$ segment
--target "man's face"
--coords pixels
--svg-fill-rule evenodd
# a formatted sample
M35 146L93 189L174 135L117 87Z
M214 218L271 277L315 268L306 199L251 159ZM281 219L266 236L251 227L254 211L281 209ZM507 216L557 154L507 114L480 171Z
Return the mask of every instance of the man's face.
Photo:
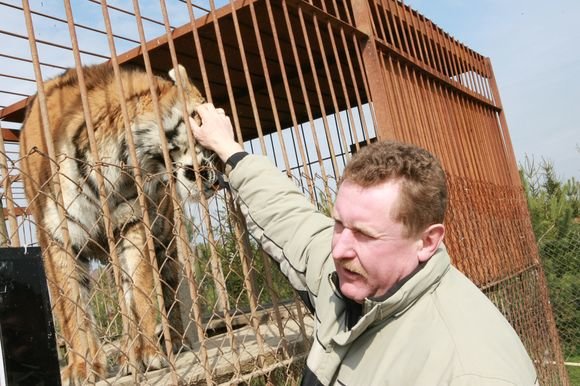
M332 253L338 275L341 292L347 297L359 303L363 302L365 298L382 296L394 285L413 271L419 264L418 252L422 244L420 237L405 237L405 225L392 219L396 210L401 186L396 182L388 182L375 186L364 188L346 180L340 186L334 208L333 216L335 223L332 245Z

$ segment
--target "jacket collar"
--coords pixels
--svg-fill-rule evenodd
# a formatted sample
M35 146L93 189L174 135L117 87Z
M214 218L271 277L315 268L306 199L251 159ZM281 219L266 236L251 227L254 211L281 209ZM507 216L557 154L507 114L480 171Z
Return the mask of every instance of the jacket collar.
M422 264L411 274L380 299L365 299L363 307L363 316L376 309L378 319L384 319L402 313L416 302L423 294L436 288L442 277L450 269L450 259L444 246L442 246L437 251L426 263Z
M402 314L426 293L434 290L437 286L444 275L450 268L450 258L443 243L435 254L425 263L421 265L411 274L382 297L378 299L366 299L362 307L362 316L356 325L350 330L337 335L334 339L338 344L345 344L355 339L361 334L371 325Z

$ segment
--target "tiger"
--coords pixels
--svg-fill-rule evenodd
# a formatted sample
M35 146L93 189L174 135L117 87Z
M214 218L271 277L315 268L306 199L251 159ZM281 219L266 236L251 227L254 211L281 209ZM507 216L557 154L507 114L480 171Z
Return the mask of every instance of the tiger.
M128 315L123 324L125 340L120 373L128 374L132 363L138 363L138 371L165 368L167 359L159 347L159 316L151 260L144 217L147 213L163 290L163 297L169 320L173 348L183 347L184 341L179 302L175 301L179 270L173 218L175 205L210 197L215 191L220 167L214 154L198 145L190 146L185 121L190 115L199 120L194 110L206 100L191 81L184 67L178 64L179 77L172 68L166 76L154 75L154 88L160 109L155 109L148 75L143 69L122 67L117 79L110 63L82 67L94 138L89 136L76 69L70 69L43 84L51 143L46 140L38 93L29 105L20 133L20 171L30 213L35 222L38 242L43 252L43 262L50 293L54 316L67 349L67 363L60 373L64 384L92 383L107 376L107 359L95 331L95 320L89 302L91 285L89 275L91 260L110 263L112 245L118 257L123 295ZM166 166L162 136L164 134L171 163L170 171ZM101 197L105 197L110 221L106 222ZM126 106L130 124L126 128L122 104ZM178 94L177 79L181 82L185 99ZM119 96L118 77L121 81L124 97ZM202 179L201 192L195 179L200 175ZM194 171L194 156L199 166L199 174ZM178 203L171 194L171 185L177 193ZM140 189L135 181L139 174L142 182ZM131 137L134 144L134 154L128 144ZM51 148L56 159L50 159Z

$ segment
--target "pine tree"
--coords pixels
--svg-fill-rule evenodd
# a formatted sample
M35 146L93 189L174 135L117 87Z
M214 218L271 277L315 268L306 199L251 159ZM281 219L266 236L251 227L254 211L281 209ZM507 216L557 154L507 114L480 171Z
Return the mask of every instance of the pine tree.
M562 183L557 176L552 163L543 159L537 164L534 159L526 158L524 166L520 165L520 173L526 194L533 227L548 283L551 300L558 328L565 357L580 356L579 338L580 318L580 182L572 178Z

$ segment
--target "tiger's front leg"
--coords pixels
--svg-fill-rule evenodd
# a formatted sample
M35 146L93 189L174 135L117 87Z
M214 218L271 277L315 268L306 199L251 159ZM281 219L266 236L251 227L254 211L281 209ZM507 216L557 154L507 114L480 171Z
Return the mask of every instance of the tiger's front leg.
M40 240L44 250L43 258L54 314L67 348L67 365L61 372L62 385L78 385L88 383L92 384L98 380L105 378L107 367L106 357L95 334L94 327L95 323L92 310L88 305L88 264L77 260L66 252L58 243L49 243L43 236Z
M178 298L178 289L182 275L180 275L184 268L178 260L177 249L173 239L169 243L157 245L156 250L158 265L160 268L163 293L164 303L169 324L172 350L175 353L191 348L191 344L185 334L184 324L182 318L181 308L183 305Z
M133 372L130 361L131 353L137 362L138 371L159 369L167 366L168 364L164 350L159 346L156 329L159 313L157 302L157 292L154 286L154 270L151 262L151 258L146 241L146 234L144 225L139 221L125 226L118 244L117 250L122 270L122 284L124 297L129 315L127 323L125 327L126 339L124 352L120 359L121 363L121 372L125 374Z

